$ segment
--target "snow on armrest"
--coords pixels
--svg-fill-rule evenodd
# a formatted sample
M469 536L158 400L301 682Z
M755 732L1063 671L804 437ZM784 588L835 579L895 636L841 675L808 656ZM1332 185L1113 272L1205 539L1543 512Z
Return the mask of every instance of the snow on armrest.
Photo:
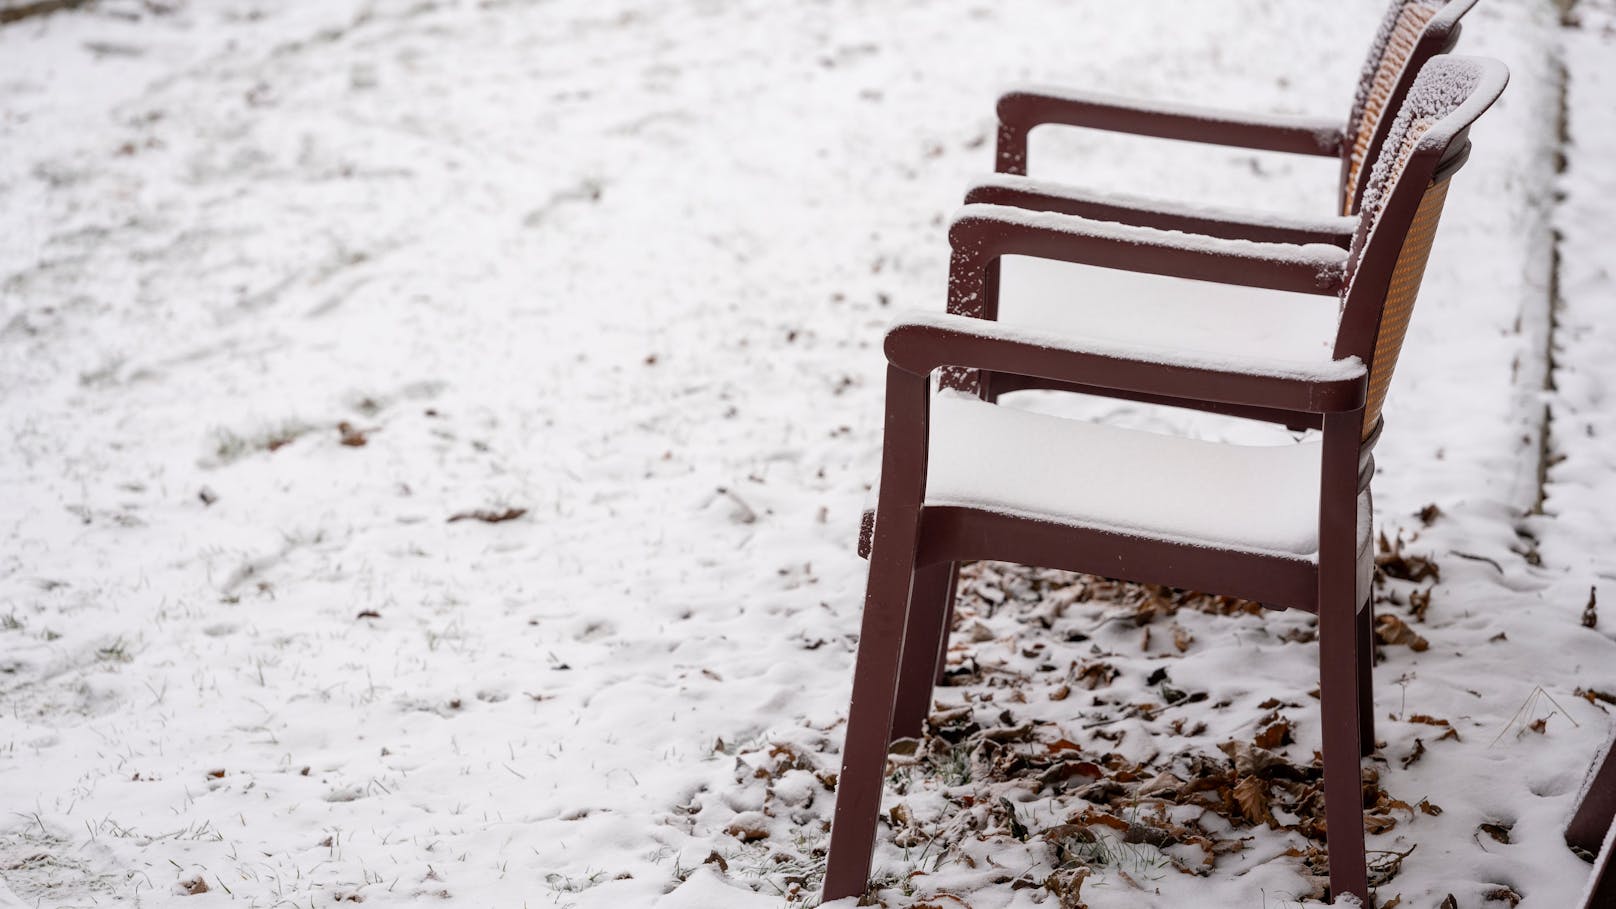
M1025 132L1040 124L1055 124L1272 151L1338 157L1344 145L1344 124L1336 119L1280 114L1256 114L1181 104L1149 101L1041 85L1016 86L1001 96L996 109L1002 125Z
M1345 280L1348 251L1327 243L1290 244L1234 239L1099 220L1056 212L1030 211L1016 206L968 203L954 215L948 236L956 254L984 262L1004 255L1022 255L1228 284L1325 295L1339 293Z
M1167 230L1180 230L1214 237L1292 244L1323 243L1346 247L1359 222L1356 216L1302 217L1172 201L1120 193L1100 192L1014 174L995 174L975 180L966 193L966 204L998 204Z
M1366 369L1357 357L1326 361L1287 360L1280 358L1221 358L1206 352L1093 341L1053 332L1009 326L1002 323L949 314L915 313L900 316L888 331L884 347L889 361L898 368L921 376L943 366L973 368L1183 399L1245 404L1308 413L1344 412L1361 408L1365 397Z

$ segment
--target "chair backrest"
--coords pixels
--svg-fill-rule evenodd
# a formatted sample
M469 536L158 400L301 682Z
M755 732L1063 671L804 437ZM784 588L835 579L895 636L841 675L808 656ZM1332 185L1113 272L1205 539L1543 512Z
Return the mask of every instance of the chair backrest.
M1477 0L1391 0L1364 64L1346 128L1343 160L1341 213L1355 214L1368 182L1370 167L1390 128L1392 118L1420 70L1429 59L1452 48L1459 36L1460 20Z
M1424 66L1406 95L1371 171L1347 267L1347 280L1335 356L1359 356L1371 369L1362 432L1367 439L1377 422L1404 339L1447 194L1448 180L1469 154L1468 128L1501 94L1509 77L1505 65L1487 58L1438 55Z

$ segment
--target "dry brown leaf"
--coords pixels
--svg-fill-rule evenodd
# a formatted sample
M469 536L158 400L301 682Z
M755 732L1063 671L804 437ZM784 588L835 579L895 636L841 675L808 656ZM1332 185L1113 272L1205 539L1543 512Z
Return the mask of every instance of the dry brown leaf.
M1171 625L1171 630L1174 646L1181 653L1186 652L1194 640L1193 635L1176 622Z
M1233 796L1244 817L1253 824L1273 822L1266 782L1257 777L1248 775L1241 778L1233 788Z
M1090 806L1085 808L1078 814L1069 820L1070 823L1082 824L1091 826L1097 824L1126 833L1130 826L1128 822L1116 816Z
M1109 685L1119 674L1117 669L1110 664L1102 661L1094 661L1086 663L1079 667L1075 680L1078 684L1087 689L1092 690Z
M1397 820L1389 815L1368 814L1364 815L1364 825L1367 833L1378 834L1391 830L1396 826Z
M1401 760L1402 768L1407 769L1423 757L1426 749L1422 739L1416 737L1414 747L1408 755Z
M1044 888L1057 897L1059 909L1087 909L1080 897L1080 891L1083 883L1090 873L1089 869L1085 867L1072 869L1059 870L1051 874L1044 882Z
M1289 720L1281 718L1267 725L1255 738L1255 744L1260 748L1271 750L1290 743L1292 739L1292 725Z
M1415 652L1423 652L1429 648L1429 642L1416 633L1398 616L1387 614L1382 614L1376 617L1375 635L1382 645L1405 645Z
M522 516L528 512L526 508L509 507L501 510L484 509L456 513L447 520L451 523L466 520L475 520L487 523L499 523L513 520Z
M1521 903L1523 897L1511 887L1506 885L1500 885L1482 895L1485 902L1505 902L1513 909Z

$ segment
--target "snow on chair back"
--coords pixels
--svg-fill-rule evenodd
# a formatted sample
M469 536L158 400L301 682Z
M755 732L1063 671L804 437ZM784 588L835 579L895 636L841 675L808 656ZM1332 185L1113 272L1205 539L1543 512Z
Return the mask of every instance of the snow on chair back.
M1342 213L1351 214L1363 190L1370 156L1385 133L1385 118L1396 101L1399 86L1404 85L1409 65L1451 47L1457 39L1458 21L1477 0L1392 0L1365 62L1347 125L1343 184Z
M1362 434L1368 438L1378 421L1430 254L1451 177L1468 155L1467 129L1502 93L1509 74L1501 62L1483 58L1436 56L1423 68L1401 107L1376 160L1363 199L1361 218L1348 267L1348 285L1336 355L1362 357L1371 367Z

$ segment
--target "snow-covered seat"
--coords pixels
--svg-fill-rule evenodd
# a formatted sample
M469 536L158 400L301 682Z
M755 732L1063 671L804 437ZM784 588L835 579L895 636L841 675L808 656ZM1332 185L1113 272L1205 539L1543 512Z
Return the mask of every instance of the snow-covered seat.
M1252 551L1310 560L1317 557L1321 444L1316 440L1284 445L1234 445L1115 427L990 404L970 396L944 393L933 402L925 505L957 505L1202 545L1233 546Z
M1317 367L1331 362L1340 308L1337 297L1182 279L1023 256L1011 256L1001 260L998 320L1008 325L1056 331L1111 345L1187 352L1228 363L1232 367L1286 364Z

